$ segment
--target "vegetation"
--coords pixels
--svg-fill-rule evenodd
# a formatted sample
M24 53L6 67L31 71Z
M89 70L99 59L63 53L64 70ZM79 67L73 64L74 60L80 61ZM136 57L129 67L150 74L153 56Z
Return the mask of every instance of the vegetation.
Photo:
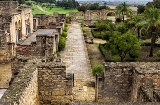
M59 43L58 48L59 46L59 50L62 50L64 47L65 49L66 41L64 37L60 37Z
M87 37L86 29L85 28L83 23L81 23L81 27L83 32L83 36L86 37Z
M160 50L158 50L156 54L160 59Z
M130 56L131 57L138 57L140 52L139 52L141 48L140 45L139 41L138 41L137 37L128 32L124 34L120 35L122 34L119 32L115 32L111 37L109 40L108 45L108 50L110 50L113 55L119 55L119 56L121 59L122 62L128 53Z
M86 12L88 10L96 10L109 9L109 6L105 6L105 5L102 6L97 3L93 3L95 4L83 4L77 8L79 12L80 11Z
M103 72L103 65L96 65L92 68L92 72L94 76L99 75L101 75Z
M116 7L116 11L117 9L116 14L119 15L117 16L121 18L122 15L122 19L124 23L124 17L125 15L130 16L132 14L132 10L130 9L128 3L127 5L125 1L124 3L121 4Z
M156 41L156 39L159 34L157 33L158 29L158 25L160 24L160 13L158 9L156 8L147 8L144 13L145 20L141 21L141 23L139 24L141 24L147 29L151 31L151 45L150 52L149 56L152 57L153 55L153 51L154 45Z
M66 9L72 8L76 8L80 5L79 4L77 1L73 0L64 0L60 1L57 1L56 6L59 7L64 7Z

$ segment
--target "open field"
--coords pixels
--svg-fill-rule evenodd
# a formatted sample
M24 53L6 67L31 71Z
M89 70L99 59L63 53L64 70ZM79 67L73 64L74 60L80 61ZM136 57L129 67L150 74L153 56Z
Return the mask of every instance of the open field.
M50 9L51 8L42 7L39 5L34 5L33 7L32 5L33 14L42 14L51 15L55 12L57 12L61 14L65 14L69 15L69 12L77 12L77 10L75 9L66 9L58 7L54 7Z
M117 7L112 5L106 5L110 7L110 9L115 9ZM137 7L130 7L133 11L137 11Z

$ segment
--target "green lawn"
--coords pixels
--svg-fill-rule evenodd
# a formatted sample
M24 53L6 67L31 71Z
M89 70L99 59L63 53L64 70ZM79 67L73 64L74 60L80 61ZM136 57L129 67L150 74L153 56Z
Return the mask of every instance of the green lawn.
M51 15L55 12L57 12L61 14L65 14L69 15L69 12L76 12L79 10L75 9L66 9L58 7L49 8L45 7L41 7L40 5L32 5L32 8L33 14L42 14Z

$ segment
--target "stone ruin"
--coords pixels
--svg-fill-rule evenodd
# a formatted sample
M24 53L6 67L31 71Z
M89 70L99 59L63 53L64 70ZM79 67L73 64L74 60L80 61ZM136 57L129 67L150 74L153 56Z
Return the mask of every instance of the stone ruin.
M99 80L98 91L99 89L98 96L98 101L101 102L146 102L160 102L160 94L159 96L160 88L160 66L158 62L129 62L123 63L125 62L119 63L121 62L117 62L113 63L105 63L105 69L104 74Z

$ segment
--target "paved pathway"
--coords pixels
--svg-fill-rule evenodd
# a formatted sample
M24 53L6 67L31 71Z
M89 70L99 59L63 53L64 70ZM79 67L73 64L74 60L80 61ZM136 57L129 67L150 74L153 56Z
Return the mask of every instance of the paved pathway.
M74 101L78 102L78 101L82 102L86 101L87 102L91 102L95 100L95 92L94 87L92 87L88 85L92 80L93 83L94 79L94 78L91 73L91 67L85 43L83 37L81 29L80 24L76 23L73 23L69 26L67 39L66 46L63 52L61 53L63 62L65 62L65 63L67 67L67 73L74 73L74 82L73 93Z

